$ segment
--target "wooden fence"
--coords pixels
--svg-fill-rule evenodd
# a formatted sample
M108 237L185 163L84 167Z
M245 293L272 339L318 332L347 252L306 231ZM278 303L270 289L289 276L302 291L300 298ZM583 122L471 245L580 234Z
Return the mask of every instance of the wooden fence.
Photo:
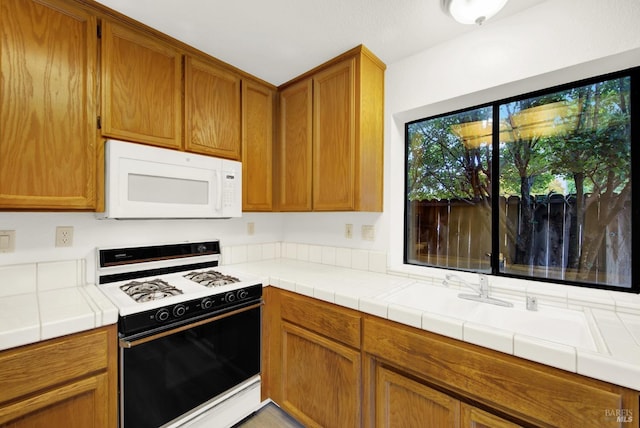
M531 233L528 248L521 248L520 256L516 256L516 241L526 226L522 220L522 210L520 197L500 198L500 256L502 271L538 277L572 280L578 273L577 263L585 237L583 226L596 228L601 211L600 202L587 196L584 222L579 226L576 215L576 197L572 195L551 194L532 198L533 220L528 226ZM462 200L414 201L409 204L411 226L408 231L407 257L409 262L477 271L490 271L491 235L490 201L472 202ZM623 210L606 227L605 239L597 249L598 253L588 275L588 282L622 285L630 283L631 261L630 210Z

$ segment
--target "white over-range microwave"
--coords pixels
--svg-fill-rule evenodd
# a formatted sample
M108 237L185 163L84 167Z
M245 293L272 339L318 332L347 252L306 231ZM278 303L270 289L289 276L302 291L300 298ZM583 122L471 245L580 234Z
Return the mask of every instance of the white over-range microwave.
M105 156L105 212L97 214L99 218L127 219L162 218L221 218L240 217L242 213L242 168L240 162L115 140L107 140Z

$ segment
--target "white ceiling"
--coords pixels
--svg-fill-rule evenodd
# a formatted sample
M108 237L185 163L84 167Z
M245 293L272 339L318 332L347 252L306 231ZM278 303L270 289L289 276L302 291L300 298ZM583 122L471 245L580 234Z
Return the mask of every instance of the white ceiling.
M440 0L97 0L105 5L268 82L279 85L353 47L363 43L386 63L389 64L470 31L482 31L482 27L460 25L440 10ZM490 26L495 21L524 10L546 0L511 0L499 14L483 25Z

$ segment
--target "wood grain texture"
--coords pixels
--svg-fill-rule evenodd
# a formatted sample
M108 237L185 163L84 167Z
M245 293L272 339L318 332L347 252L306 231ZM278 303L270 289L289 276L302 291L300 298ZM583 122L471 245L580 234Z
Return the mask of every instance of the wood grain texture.
M384 64L365 47L361 45L304 75L304 79L297 78L280 87L280 136L277 150L280 154L278 184L281 211L383 211L383 198ZM311 157L306 151L309 146L313 149ZM312 90L312 96L302 89ZM310 101L313 107L307 107Z
M358 427L361 423L362 398L361 393L361 356L358 349L342 344L346 342L359 345L360 318L358 312L267 286L264 297L265 303L263 330L264 345L263 364L263 397L268 396L306 427Z
M331 339L352 347L356 349L360 349L361 335L361 317L358 312L320 301L291 293L284 292L281 297L281 315L282 319L301 326Z
M313 123L312 111L313 81L309 79L279 91L279 132L277 149L278 157L277 165L278 207L280 211L310 211L312 207L312 157Z
M356 89L357 110L355 127L357 136L356 147L357 161L355 167L355 210L362 211L383 212L384 132L384 64L380 65L380 60L363 46L361 53L357 58L357 75L359 79Z
M117 427L117 347L116 326L113 325L0 352L0 377L2 384L0 391L0 425L14 427L50 427L54 426L77 427Z
M282 364L282 407L307 427L317 427L336 428L360 426L361 401L360 397L361 371L360 352L354 350L294 325L285 322L283 325L282 338L283 359Z
M364 320L363 351L423 379L427 382L464 396L518 419L537 426L584 427L598 427L617 426L615 419L607 418L605 412L609 409L638 409L638 393L627 389L549 367L391 322L367 316ZM628 426L638 427L637 420Z
M383 366L377 366L376 373L376 427L393 428L401 427L407 428L437 427L442 428L449 427L454 428L460 425L460 402L449 396L410 379Z
M32 0L1 0L0 5L0 69L2 75L0 93L0 208L71 209L94 209L96 202L96 170L95 166L96 148L95 130L96 106L97 41L95 36L96 18L83 9L69 2L56 0L43 3Z
M124 25L113 22L103 21L102 28L102 132L104 136L146 143L173 148L182 148L182 54L176 48L146 34Z
M185 62L185 147L187 151L237 160L241 160L241 80L239 76L208 62L192 57L186 57Z
M518 428L521 426L477 408L466 403L461 403L461 416L462 421L461 426L465 428Z
M355 125L356 112L355 107L355 59L349 59L320 72L314 77L313 98L313 205L314 211L328 211L355 210L354 194L355 186L355 146L356 142Z
M274 146L273 141L274 128L273 124L274 118L274 91L269 88L249 80L243 80L242 101L242 156L243 178L243 211L273 211L273 176L274 172L273 159Z

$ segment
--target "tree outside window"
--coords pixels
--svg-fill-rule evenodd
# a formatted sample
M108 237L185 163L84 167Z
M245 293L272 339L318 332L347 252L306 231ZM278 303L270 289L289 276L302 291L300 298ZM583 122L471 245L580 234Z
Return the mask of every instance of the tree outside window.
M631 122L630 75L625 75L535 96L407 123L406 231L405 258L407 263L536 278L591 286L631 288Z

